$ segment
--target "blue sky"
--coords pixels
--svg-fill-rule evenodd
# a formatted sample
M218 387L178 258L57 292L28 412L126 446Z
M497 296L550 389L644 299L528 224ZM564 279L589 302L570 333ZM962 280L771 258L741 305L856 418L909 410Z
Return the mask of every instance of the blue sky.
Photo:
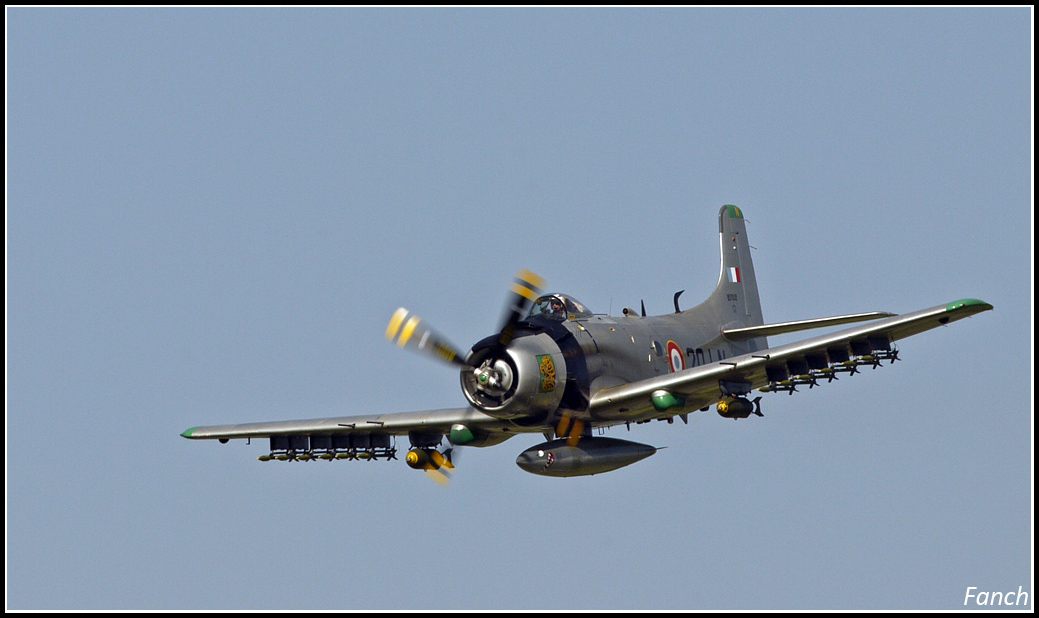
M7 9L6 605L17 609L962 609L966 589L1032 591L1032 11L1028 9L38 9ZM466 452L454 482L444 490L401 463L259 463L265 445L196 443L178 436L188 426L461 406L456 373L385 342L384 327L395 307L406 305L462 347L494 331L513 273L525 266L600 313L639 305L665 314L677 289L690 307L712 290L718 277L717 210L730 202L745 211L766 321L775 322L873 310L908 312L968 297L986 299L996 310L901 342L901 363L792 396L766 395L763 417L733 423L712 412L692 414L688 425L656 423L606 434L667 448L635 466L598 476L552 480L523 473L513 462L534 436Z

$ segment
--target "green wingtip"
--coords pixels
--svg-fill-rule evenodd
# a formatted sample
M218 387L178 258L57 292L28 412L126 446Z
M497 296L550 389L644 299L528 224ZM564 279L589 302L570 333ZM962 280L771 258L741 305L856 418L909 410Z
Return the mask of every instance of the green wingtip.
M739 208L734 205L725 205L725 207L728 211L730 218L742 219L743 216Z
M188 429L180 434L183 437L187 438L191 438L193 433L199 427L193 427Z
M947 305L946 310L951 312L966 307L977 307L981 310L986 310L993 309L992 305L982 300L971 298L967 298L952 302Z

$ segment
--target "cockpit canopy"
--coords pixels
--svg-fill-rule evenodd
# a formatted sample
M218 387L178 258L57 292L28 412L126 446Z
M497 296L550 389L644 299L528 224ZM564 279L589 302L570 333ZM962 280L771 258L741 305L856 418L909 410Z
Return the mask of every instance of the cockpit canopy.
M572 297L562 294L555 293L542 296L535 300L527 317L529 318L540 316L557 321L589 317L593 314L581 303Z

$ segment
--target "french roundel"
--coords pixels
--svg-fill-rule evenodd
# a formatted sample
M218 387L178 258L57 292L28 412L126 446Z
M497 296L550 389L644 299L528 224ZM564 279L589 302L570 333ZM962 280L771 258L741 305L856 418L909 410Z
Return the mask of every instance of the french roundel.
M667 341L667 350L670 367L672 372L680 371L685 369L685 363L684 356L679 346L673 341Z

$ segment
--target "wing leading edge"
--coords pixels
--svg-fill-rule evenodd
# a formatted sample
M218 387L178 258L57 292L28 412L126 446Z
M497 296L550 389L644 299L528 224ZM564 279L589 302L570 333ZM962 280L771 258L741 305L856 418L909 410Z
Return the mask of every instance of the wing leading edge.
M722 361L662 376L602 390L592 396L589 411L593 419L620 419L642 415L654 408L653 399L666 394L685 403L685 409L708 406L725 396L721 382L744 385L748 390L766 387L782 376L799 375L824 366L831 369L843 363L855 363L857 358L865 358L873 351L890 349L889 343L993 309L992 305L978 299L964 299L915 312L879 319L868 324L726 359Z
M323 435L328 436L360 434L387 435L429 434L449 435L454 427L460 425L472 432L481 434L486 438L494 437L498 443L510 437L516 430L510 423L486 415L473 408L462 408L369 415L348 416L285 421L278 421L193 427L183 432L181 436L191 439L215 439L222 440L252 438L270 438L276 436Z

